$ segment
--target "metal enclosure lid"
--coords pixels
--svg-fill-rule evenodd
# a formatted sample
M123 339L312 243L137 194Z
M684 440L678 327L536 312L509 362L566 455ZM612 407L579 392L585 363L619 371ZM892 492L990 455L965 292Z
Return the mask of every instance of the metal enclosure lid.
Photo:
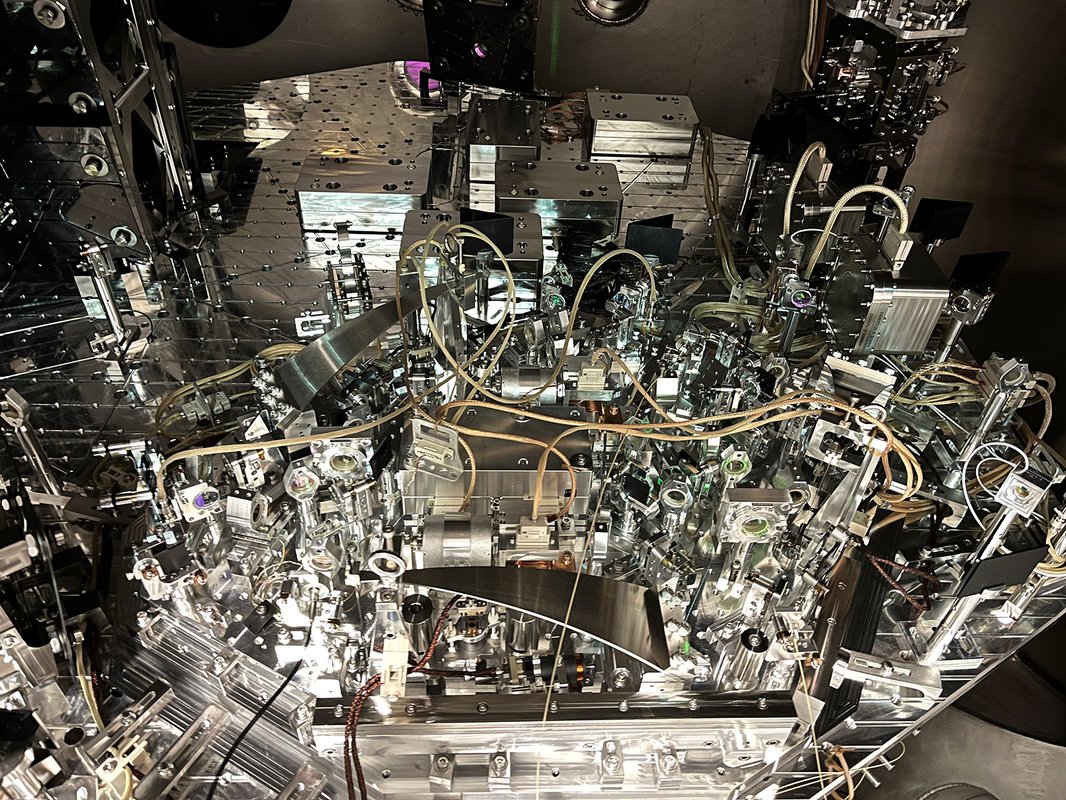
M496 164L496 208L503 213L534 213L541 216L546 225L553 220L600 220L609 223L617 231L622 209L622 191L616 167L610 163L564 162L549 161L524 163L501 161Z
M424 207L429 189L431 153L425 152L416 155L382 152L363 152L341 157L313 157L305 159L296 188L303 230L333 230L337 224L347 223L353 231L376 231L390 228L401 229L406 212Z
M692 158L699 119L689 98L682 95L659 95L590 91L586 92L588 129L586 145L589 155L652 156L671 158Z

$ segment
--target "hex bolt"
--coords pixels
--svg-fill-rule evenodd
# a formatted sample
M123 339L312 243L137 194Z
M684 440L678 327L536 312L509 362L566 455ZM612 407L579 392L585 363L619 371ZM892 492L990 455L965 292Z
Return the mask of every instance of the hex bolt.
M102 159L97 156L90 156L83 161L83 169L86 174L92 177L96 177L102 173L105 165Z

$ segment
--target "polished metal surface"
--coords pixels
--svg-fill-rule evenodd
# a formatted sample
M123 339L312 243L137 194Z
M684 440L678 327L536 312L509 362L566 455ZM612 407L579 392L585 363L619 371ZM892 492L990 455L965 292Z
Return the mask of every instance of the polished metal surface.
M942 787L961 783L972 788L954 791L955 797L979 800L1026 800L1030 798L1049 798L1057 796L1058 787L1064 779L1063 748L1042 743L989 724L958 710L949 708L921 728L921 733L905 741L907 756L889 771L877 770L877 785L865 782L856 793L858 800L885 800L907 797L947 800L954 795ZM896 748L892 758L902 749Z
M85 348L72 351L66 343L89 337L90 326L81 297L69 287L56 283L37 284L23 292L6 291L0 301L4 361L0 361L0 381L19 387L35 405L42 444L55 464L76 469L91 442L120 439L149 429L145 399L163 394L187 377L203 377L243 361L270 344L296 339L295 318L305 311L324 307L326 268L337 248L336 232L321 231L303 238L295 194L303 162L310 155L338 158L385 144L388 149L417 152L431 146L433 119L396 104L388 88L389 64L342 72L287 78L262 84L206 91L189 97L189 113L196 136L210 142L255 144L253 153L236 171L232 200L239 213L208 255L204 278L218 300L182 304L174 315L148 323L134 316L143 337L153 332L155 353L142 360L140 371L127 375L101 367ZM351 231L350 247L365 257L375 299L387 300L394 294L396 242L388 234ZM702 205L702 181L693 180L685 191L674 191L671 201L677 226L685 229L685 252L713 250ZM661 214L657 180L638 169L626 182L622 222ZM744 142L716 136L716 166L727 203L742 189ZM546 158L577 163L582 158L580 142L546 146ZM155 285L129 292L135 309L150 312ZM192 275L181 278L175 291L188 295L204 284ZM551 241L545 243L546 261L556 256ZM57 349L56 327L65 332Z
M499 210L511 213L534 213L540 216L546 229L551 230L560 223L591 221L602 225L604 234L615 233L620 222L623 194L617 169L614 164L558 161L554 162L527 162L501 161L496 164L495 182L496 205Z
M973 358L954 338L994 299L979 283L951 286L935 265L939 244L905 236L911 191L861 185L880 178L896 186L920 134L947 107L934 92L952 74L964 3L838 1L851 17L827 26L817 5L558 0L540 3L540 87L573 80L566 93L500 98L490 88L427 83L420 64L399 62L199 91L182 103L181 77L145 0L130 0L108 21L85 0L8 2L1 17L39 42L15 53L34 77L0 71L0 89L79 65L80 49L105 78L107 125L89 125L95 92L35 105L79 118L42 138L18 122L0 167L31 187L18 206L0 196L0 222L37 249L19 254L0 302L5 439L0 465L0 704L38 726L1 755L2 791L28 797L147 797L165 793L296 798L613 796L785 800L851 795L890 769L892 750L1066 612L1066 510L1058 499L1066 468L1043 440L1055 382L1037 363ZM351 3L303 62L359 61L370 48L420 48L414 0ZM309 22L336 7L295 2L275 31L225 52L196 45L224 70L278 75ZM793 82L803 34L813 94L780 98L748 143L722 136L774 82ZM515 10L511 30L488 25L445 70L529 44L532 18ZM63 149L41 182L14 160L45 141ZM68 227L78 231L55 263L40 257ZM359 6L368 12L360 34L336 46ZM507 21L510 4L463 6ZM1022 425L1026 405L1045 412L1043 424ZM139 223L111 218L135 200ZM226 32L220 15L202 23L212 35ZM499 255L471 230L504 242Z
M422 294L418 291L401 294L397 302L386 302L324 334L277 368L275 377L286 398L297 411L306 411L312 402L344 368L356 360L363 351L392 328L402 316L407 316L423 306ZM447 292L447 286L439 285L426 290L426 299L432 301Z
M469 177L471 181L493 183L495 179L495 165L498 160L538 161L541 149L541 132L536 106L530 102L505 98L476 100L472 105L470 117L467 123L469 146Z
M589 132L587 145L591 156L647 157L691 159L699 120L691 101L687 96L625 94L614 92L586 92Z
M661 610L655 593L638 586L593 575L580 575L552 570L499 567L456 567L448 569L427 569L408 572L404 577L410 584L463 594L533 615L562 627L590 636L655 668L662 669L669 665L669 654L663 633Z
M599 793L606 784L612 797L638 800L661 787L680 797L725 799L730 795L718 778L736 779L769 743L782 741L792 724L778 699L769 697L761 708L732 701L710 701L691 708L692 698L681 693L667 697L629 697L625 706L585 694L562 698L546 715L541 698L516 696L483 700L459 698L429 709L416 697L403 709L377 702L367 709L367 722L360 725L360 747L370 790L388 796L427 800L447 790L483 798L502 793L550 795L568 797ZM344 737L330 707L318 709L319 749L339 750ZM669 720L675 729L665 738L658 718ZM491 765L503 753L506 767L493 772Z
M541 277L545 259L545 250L551 241L546 241L540 216L531 214L508 214L514 221L511 233L512 249L504 254L513 273L519 279L527 280ZM442 223L454 224L460 220L459 215L443 211L420 211L407 213L399 252L404 252L426 238ZM492 174L495 175L495 161L492 166Z
M332 231L339 224L346 224L354 231L399 230L408 211L421 209L426 205L429 188L429 154L392 153L387 150L363 151L334 157L310 155L302 167L296 190L303 227L311 231Z

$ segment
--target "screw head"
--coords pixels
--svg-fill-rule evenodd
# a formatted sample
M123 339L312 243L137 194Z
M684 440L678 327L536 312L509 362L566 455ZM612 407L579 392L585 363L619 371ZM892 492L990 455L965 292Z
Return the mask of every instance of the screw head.
M442 755L438 756L435 762L435 766L438 771L443 771L447 770L450 764L450 759L446 756Z

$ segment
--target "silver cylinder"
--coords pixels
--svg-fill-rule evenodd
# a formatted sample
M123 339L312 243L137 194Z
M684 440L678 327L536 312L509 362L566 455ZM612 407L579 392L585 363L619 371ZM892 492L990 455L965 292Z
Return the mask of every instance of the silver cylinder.
M955 463L964 464L981 447L989 433L999 421L1011 397L1029 380L1030 374L1025 364L1017 364L999 377L996 387L986 406L981 419L960 451Z
M472 659L483 655L486 651L486 647L490 629L486 615L481 612L468 613L464 611L456 625L457 637L454 641L455 648L460 657L466 659Z
M423 526L423 550L425 567L453 566L490 566L492 562L493 536L493 526L491 517L454 514L426 516Z
M544 385L551 376L551 370L546 368L524 366L520 367L506 367L501 370L501 393L504 398L517 400ZM561 389L560 382L556 380L539 394L533 401L543 405L558 405L561 401Z
M943 363L949 358L961 334L964 325L962 321L958 320L953 320L945 331L943 337L941 345L934 359L934 363Z
M432 601L428 596L420 594L413 594L404 598L401 607L401 612L412 652L421 655L428 651L434 628L434 606Z
M534 653L539 649L540 639L543 625L542 620L527 614L515 611L508 613L506 628L506 638L508 646L515 652L522 653Z
M926 652L919 660L919 664L928 665L934 664L941 659L948 647L961 630L973 612L982 602L981 594L975 594L954 600L944 618L930 637L926 645Z

